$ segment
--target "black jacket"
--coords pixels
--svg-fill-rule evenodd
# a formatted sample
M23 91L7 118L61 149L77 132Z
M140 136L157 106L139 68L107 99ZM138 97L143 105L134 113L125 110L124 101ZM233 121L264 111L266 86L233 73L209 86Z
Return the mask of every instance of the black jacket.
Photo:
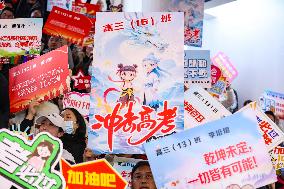
M80 138L76 137L73 135L65 133L61 138L60 138L63 144L63 148L69 152L71 153L74 158L76 163L82 163L83 161L83 157L84 151L86 147L85 139L84 138Z

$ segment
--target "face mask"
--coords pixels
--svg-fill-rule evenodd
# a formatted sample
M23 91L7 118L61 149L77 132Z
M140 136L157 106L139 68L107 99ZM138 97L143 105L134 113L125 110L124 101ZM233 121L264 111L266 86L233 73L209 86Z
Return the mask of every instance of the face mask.
M65 133L72 134L73 130L73 121L64 121L65 125Z

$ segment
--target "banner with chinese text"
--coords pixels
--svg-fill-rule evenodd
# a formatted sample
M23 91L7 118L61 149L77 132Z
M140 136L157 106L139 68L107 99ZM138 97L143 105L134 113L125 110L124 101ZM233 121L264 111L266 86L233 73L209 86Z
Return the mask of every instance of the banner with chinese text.
M217 66L221 69L222 73L223 76L226 77L226 81L227 79L230 83L238 76L238 72L228 57L223 52L219 52L211 59L213 64Z
M15 134L11 131L4 129L0 129L0 175L4 177L18 186L28 189L32 189L47 188L54 189L65 188L65 180L61 173L57 171L56 172L55 167L62 155L63 144L59 138L55 138L48 133L44 132L37 135L33 141L27 141L20 135Z
M211 68L210 51L208 50L185 50L184 69L184 78L185 82L188 82L189 87L193 84L197 84L203 87L204 88L211 88Z
M258 102L262 110L265 111L271 110L276 115L279 120L279 125L284 131L284 95L283 93L275 92L268 90L267 89L261 97L260 96L259 102Z
M251 103L239 110L240 112L245 111L252 110L254 111L256 115L256 119L258 123L260 132L262 133L265 143L266 144L269 151L272 150L284 141L284 134L281 130L265 113L261 111L260 107L255 103L257 102L253 102Z
M1 19L0 28L1 32L0 33L0 64L9 64L7 63L16 64L20 64L28 61L40 55L41 46L42 30L43 22L42 18L18 18L16 19Z
M186 91L184 95L185 98L184 103L185 112L184 119L184 125L185 129L192 128L202 124L222 118L231 115L231 113L219 102L215 99L207 92L202 88L196 85L191 87Z
M46 101L54 98L69 91L70 86L70 80L68 66L68 46L63 46L28 62L15 67L9 70L9 84L10 106L10 112L14 113L23 110L27 108L31 100L37 98L38 101Z
M143 143L156 137L160 137L183 129L183 110L184 92L183 63L184 54L183 45L183 13L157 13L97 13L95 53L93 65L94 66L91 83L92 86L91 97L89 139L88 146L97 153L113 153L136 154L144 153L142 146Z
M166 137L159 140L144 144L146 152L154 177L157 188L166 189L178 188L199 189L228 189L235 185L240 188L251 186L248 188L257 188L272 183L276 182L276 175L262 137L259 132L258 125L255 118L256 114L252 111L248 111L235 114L213 122Z
M86 93L73 92L69 92L69 93L64 94L63 103L63 108L74 108L80 112L84 117L88 117L89 116L90 100L90 94Z
M43 30L43 34L44 33L48 35L60 36L64 38L68 41L72 43L75 43L80 45L84 45L89 35L90 31L93 26L93 24L92 20L87 17L83 15L57 7L53 7L52 11L51 12L48 17L47 21L44 26ZM75 23L80 23L79 25Z

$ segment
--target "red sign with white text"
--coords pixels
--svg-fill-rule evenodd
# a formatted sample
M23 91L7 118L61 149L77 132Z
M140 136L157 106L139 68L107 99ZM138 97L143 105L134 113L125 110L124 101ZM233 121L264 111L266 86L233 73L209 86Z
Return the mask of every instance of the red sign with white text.
M104 189L113 188L126 189L127 183L111 165L104 159L73 165L71 165L63 159L60 160L61 167L62 173L66 181L66 188L71 189Z
M70 85L70 80L68 66L68 46L64 46L41 56L11 69L10 68L9 75L10 112L14 113L22 110L26 109L31 100L36 98L40 101L46 101L54 98L69 91Z
M92 27L93 27L93 23L92 20L87 17L83 15L57 7L53 7L53 8L43 29L43 33L50 35L60 36L68 40L69 42L74 43L81 45L83 45L84 41L84 38L88 36Z

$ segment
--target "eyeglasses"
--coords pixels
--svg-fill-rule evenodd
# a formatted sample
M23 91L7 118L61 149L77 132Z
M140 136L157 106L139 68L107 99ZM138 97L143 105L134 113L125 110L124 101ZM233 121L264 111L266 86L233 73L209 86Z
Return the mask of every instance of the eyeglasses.
M137 174L133 176L133 180L142 180L144 178L147 180L152 180L153 179L153 175L150 173L146 173L148 174Z

